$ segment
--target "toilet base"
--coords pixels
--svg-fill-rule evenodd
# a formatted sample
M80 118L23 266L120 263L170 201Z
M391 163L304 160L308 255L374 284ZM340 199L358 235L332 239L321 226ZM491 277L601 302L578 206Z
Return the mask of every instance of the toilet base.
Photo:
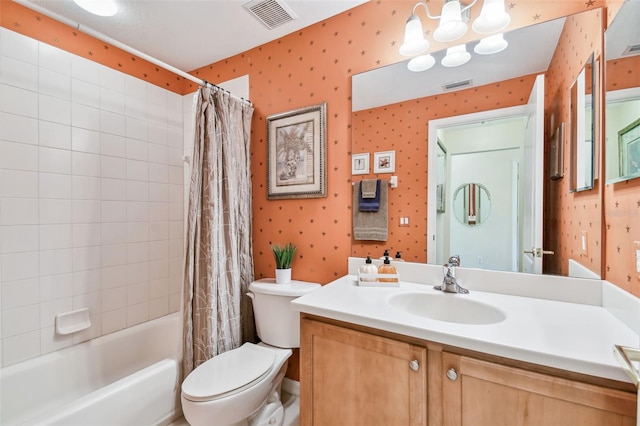
M248 420L248 426L282 426L284 419L284 408L278 391L274 390L263 407L262 407L252 416Z

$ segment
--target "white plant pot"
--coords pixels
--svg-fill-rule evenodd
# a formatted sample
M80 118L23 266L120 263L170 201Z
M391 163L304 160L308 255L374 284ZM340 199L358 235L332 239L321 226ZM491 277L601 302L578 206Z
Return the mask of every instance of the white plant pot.
M290 268L288 269L276 269L275 271L275 275L276 283L279 284L287 284L291 282L291 273L292 269Z

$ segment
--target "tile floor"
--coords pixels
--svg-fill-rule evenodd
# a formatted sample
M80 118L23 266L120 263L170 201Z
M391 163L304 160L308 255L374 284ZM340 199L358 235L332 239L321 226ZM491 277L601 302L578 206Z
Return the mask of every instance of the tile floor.
M299 426L299 397L285 392L283 392L282 395L283 404L285 409L285 416L283 426ZM180 417L180 418L171 423L169 426L189 426L189 424L184 417Z

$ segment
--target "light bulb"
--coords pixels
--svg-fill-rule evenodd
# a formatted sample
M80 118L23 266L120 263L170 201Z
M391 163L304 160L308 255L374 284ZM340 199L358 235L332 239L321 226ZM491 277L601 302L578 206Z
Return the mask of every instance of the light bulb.
M433 34L434 39L441 42L449 42L457 39L463 36L467 31L467 24L462 19L461 6L459 1L449 1L443 5L443 7L439 25Z
M404 56L414 56L424 52L429 48L429 42L424 38L424 34L420 20L417 16L412 14L407 21L405 27L405 34L403 43L399 49L399 53Z
M428 54L427 55L423 55L412 58L408 63L407 66L409 70L415 72L419 72L427 70L431 68L435 63L435 59L432 55Z
M508 45L508 43L504 38L502 33L490 36L489 36L482 39L474 48L474 52L478 54L485 55L494 54L502 51L506 49Z
M446 56L442 59L441 64L446 67L455 67L460 66L466 63L470 60L471 56L466 50L466 44L462 44L447 49Z
M472 27L475 32L481 34L488 34L504 30L510 24L510 16L505 11L505 7L504 0L485 0L480 15L473 22Z

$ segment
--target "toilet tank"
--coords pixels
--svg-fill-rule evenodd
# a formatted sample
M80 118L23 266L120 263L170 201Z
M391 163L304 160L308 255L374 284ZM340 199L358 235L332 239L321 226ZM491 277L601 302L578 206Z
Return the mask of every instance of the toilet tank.
M320 287L320 284L292 280L289 284L276 284L274 279L268 278L252 282L250 286L248 295L252 298L257 334L265 344L282 348L299 348L299 326L300 322L299 313L291 309L290 301Z

